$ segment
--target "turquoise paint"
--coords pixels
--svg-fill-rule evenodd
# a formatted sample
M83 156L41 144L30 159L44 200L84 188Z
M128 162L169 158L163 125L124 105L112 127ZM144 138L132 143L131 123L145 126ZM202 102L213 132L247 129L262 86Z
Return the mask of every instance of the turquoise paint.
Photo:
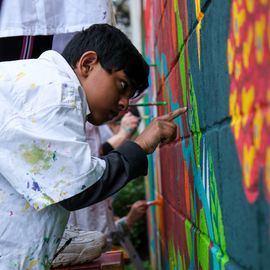
M196 191L200 199L205 212L206 220L210 238L213 242L215 240L214 235L213 227L212 223L211 212L208 205L207 199L203 185L200 167L197 166L195 155L195 152L192 140L189 140L189 144L185 145L185 140L182 140L182 152L184 159L187 163L188 169L191 165L194 176L194 186L195 188L194 195ZM158 70L162 70L160 66L161 62L163 63L163 71L168 72L167 60L165 54L161 54L162 62L157 57L156 62ZM169 89L168 94L169 94L171 109L174 110L180 107L178 101L173 102L172 92L170 87ZM182 120L182 117L178 117L175 121L177 125L179 125L180 129L180 133L183 137L184 132ZM195 216L193 216L193 220L197 221L196 214L197 212L195 199L196 199L195 195L193 199L194 200L193 205L194 207L193 212ZM156 57L160 55L157 52ZM201 136L198 140L201 141ZM196 126L196 130L199 128ZM218 267L213 269L219 269ZM195 246L194 243L193 241L193 246ZM195 109L197 110L197 108L192 108ZM194 99L196 98L194 95ZM200 224L195 224L198 225Z
M197 193L202 203L202 207L204 208L208 227L211 240L214 240L214 235L211 216L211 212L208 205L207 199L203 185L200 167L197 166L196 159L194 154L195 152L192 140L189 140L189 142L186 146L184 138L181 142L182 144L182 152L184 159L187 163L188 169L191 165L194 176L194 181ZM156 62L158 70L162 70L159 64L163 63L163 70L168 71L167 60L165 54L161 54L162 62L158 57L159 53L156 47ZM180 107L178 102L173 102L172 92L170 87L168 93L169 94L171 109L174 110ZM183 136L184 134L183 128L182 117L176 117L175 122L180 128L180 135ZM196 208L195 195L194 197L194 207ZM195 208L193 213L197 212ZM195 110L196 108L192 108ZM191 160L191 164L190 163Z

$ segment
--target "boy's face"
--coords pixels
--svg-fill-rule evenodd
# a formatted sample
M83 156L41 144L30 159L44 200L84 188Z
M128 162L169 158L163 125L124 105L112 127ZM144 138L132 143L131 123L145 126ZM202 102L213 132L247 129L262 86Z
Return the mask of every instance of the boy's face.
M91 112L88 117L88 121L93 124L98 125L113 119L120 111L124 111L128 109L129 99L133 94L134 92L130 85L129 81L123 70L117 71L111 74L104 70L97 60L97 57L95 52L90 51L83 54L80 60L76 65L75 72L78 77L81 84L84 89L89 107Z

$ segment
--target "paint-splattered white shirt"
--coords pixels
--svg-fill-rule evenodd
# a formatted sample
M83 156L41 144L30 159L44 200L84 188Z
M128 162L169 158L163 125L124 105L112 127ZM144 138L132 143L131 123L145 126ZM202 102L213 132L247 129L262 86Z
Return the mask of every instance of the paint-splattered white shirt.
M84 92L75 74L65 60L57 52L47 51L38 59L4 62L0 62L0 214L1 218L0 227L0 269L6 270L21 269L26 270L49 269L51 261L60 240L70 213L62 207L57 202L78 194L96 182L102 175L106 166L103 160L91 157L91 150L85 139L85 117L89 111Z

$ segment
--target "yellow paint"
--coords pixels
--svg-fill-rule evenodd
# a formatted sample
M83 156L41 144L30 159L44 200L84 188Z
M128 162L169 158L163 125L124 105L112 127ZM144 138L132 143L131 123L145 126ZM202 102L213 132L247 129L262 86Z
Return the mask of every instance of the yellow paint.
M269 103L268 106L270 103L270 87L269 89L268 87L266 96L267 98L267 103Z
M265 170L265 179L267 194L270 194L270 147L267 147L266 152Z
M256 57L257 63L261 64L263 62L264 52L264 35L266 23L266 20L265 15L262 15L259 20L258 19L255 23L255 39Z
M234 67L234 60L235 52L234 48L231 43L230 39L228 39L228 47L227 45L228 50L227 48L228 68L229 74L232 75Z
M178 0L174 0L174 11L177 11L178 9Z
M35 117L35 114L33 114L31 120L32 123L35 124L37 123L37 121Z
M198 24L196 28L197 45L198 46L197 51L198 49L198 57L199 69L201 65L201 43L200 39L201 23L203 19L204 15L201 11L201 5L200 0L195 0L196 20L197 18Z
M246 4L248 12L251 13L254 11L254 2L256 1L252 0L246 0Z
M255 116L253 122L253 128L254 144L257 151L260 147L261 143L261 139L263 123L263 114L258 104L256 105L256 109Z
M268 14L268 20L267 27L268 31L267 32L268 44L268 48L270 51L270 30L269 32L270 26L270 9L269 7Z
M245 144L244 143L243 150L243 174L245 186L248 188L250 188L251 184L251 170L253 165L255 154L255 149L253 145L249 146Z
M39 210L40 207L39 207L38 203L34 203L33 206L36 210Z
M30 261L28 268L27 266L26 270L32 270L34 266L35 267L38 263L38 260L34 259L32 261L31 259L31 263Z
M240 61L236 60L235 65L235 79L238 80L239 80L240 77L242 73L242 63Z
M254 99L254 86L252 86L248 89L247 90L244 86L242 89L242 100L241 98L242 104L242 110L243 114L242 125L245 126L247 122Z
M240 29L243 25L245 21L246 17L246 14L244 9L239 10L238 5L235 1L233 4L233 10L232 14L233 28L234 36L237 48L238 47L240 46Z
M32 90L36 90L37 89L37 85L34 83L33 82L30 86L30 87Z
M23 72L19 72L16 76L16 81L17 81L23 78L24 76L25 78L26 73Z
M248 68L249 66L249 62L251 50L253 39L254 38L253 35L253 28L250 26L248 30L248 33L247 40L243 42L243 56L242 54L243 60L243 64L245 68Z
M265 6L266 5L268 4L268 0L260 0L260 3Z
M268 147L266 148L265 161L265 177L266 183L269 183L269 185L267 185L267 190L270 194L270 147Z
M231 93L229 101L230 105L230 114L232 118L232 120L231 124L233 128L235 137L237 140L239 137L240 129L241 125L240 110L239 106L237 103L237 90L235 90Z
M268 88L266 96L267 100L267 108L266 119L266 123L269 127L270 125L270 105L269 107L270 103L270 88Z
M24 210L26 210L30 208L30 206L29 202L26 202L24 208Z

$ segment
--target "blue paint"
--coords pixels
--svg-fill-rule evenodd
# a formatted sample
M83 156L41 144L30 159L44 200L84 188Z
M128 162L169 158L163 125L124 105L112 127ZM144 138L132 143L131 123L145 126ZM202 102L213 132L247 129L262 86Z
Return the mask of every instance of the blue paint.
M39 184L35 181L33 181L32 185L32 189L35 191L40 191L41 190Z

